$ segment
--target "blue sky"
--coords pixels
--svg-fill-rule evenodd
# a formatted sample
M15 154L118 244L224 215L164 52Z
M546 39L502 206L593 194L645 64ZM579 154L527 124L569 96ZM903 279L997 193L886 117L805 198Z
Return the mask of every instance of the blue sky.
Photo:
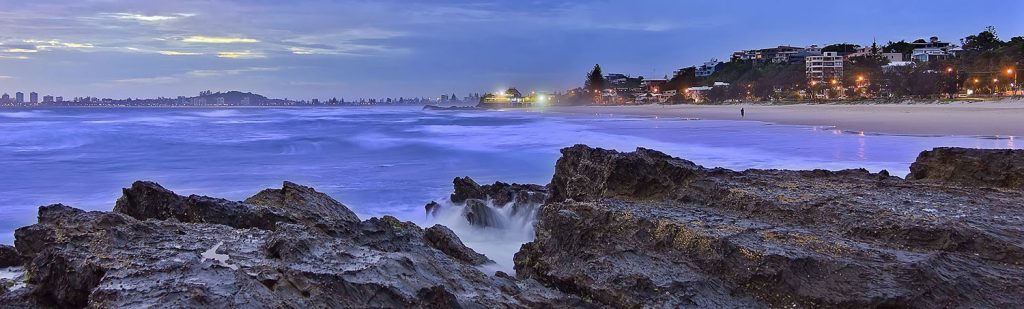
M192 95L204 89L253 91L274 97L301 98L409 96L437 96L443 93L489 92L509 85L532 90L558 91L579 85L588 69L598 62L609 72L661 77L681 67L698 64L710 58L726 59L733 50L768 47L784 44L798 46L839 42L869 44L874 37L880 42L936 36L953 41L993 24L1002 38L1024 35L1024 1L734 1L504 1L416 0L310 1L228 0L135 1L117 0L0 0L0 92L30 91L64 96L141 97Z

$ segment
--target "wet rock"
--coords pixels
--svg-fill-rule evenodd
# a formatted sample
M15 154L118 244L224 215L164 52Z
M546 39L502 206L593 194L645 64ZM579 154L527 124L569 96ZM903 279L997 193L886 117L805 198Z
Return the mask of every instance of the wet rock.
M980 187L994 187L1014 189L1024 189L1024 150L994 149L936 148L930 151L923 151L910 168L911 172L906 178L910 180L920 180Z
M490 185L480 185L469 177L460 177L454 179L454 191L450 198L453 203L463 203L470 199L475 199L487 201L491 201L496 207L503 207L512 203L516 205L525 204L538 204L543 202L547 197L547 188L543 186L531 184L511 184L500 182L496 182Z
M117 201L113 211L118 213L122 213L141 220L152 219L165 220L172 219L182 222L223 224L238 228L257 228L271 231L278 222L294 223L296 219L285 216L285 209L238 202L215 198L194 195L186 197L178 195L153 182L143 181L137 181L129 188L123 189L123 195Z
M532 216L534 211L548 198L548 190L546 186L527 184L511 184L499 182L489 185L480 185L467 176L454 179L454 192L451 196L451 202L464 204L463 215L471 224L484 227L500 227L504 222L493 207L499 208L508 207L513 208L509 214L511 217ZM428 215L434 215L430 212L436 212L440 205L428 204Z
M425 230L423 236L428 245L460 261L474 265L480 265L494 262L482 254L478 253L472 249L465 246L461 240L448 228L442 225L435 225Z
M456 236L432 234L429 238L451 250L448 254L428 244L426 232L414 224L387 217L352 222L351 210L310 189L286 183L283 189L264 191L244 203L197 196L182 197L153 183L140 182L125 190L115 212L88 212L57 204L39 208L39 223L16 230L16 250L27 262L27 287L0 295L4 307L165 307L272 308L295 307L389 308L398 307L562 307L579 305L580 299L545 287L534 280L509 280L484 274L473 265L451 256L452 252L472 258Z
M909 181L861 170L829 171L731 170L706 168L644 148L630 153L576 146L562 150L551 185L551 198L539 210L535 241L525 244L514 258L519 279L534 279L559 290L605 306L624 307L1019 307L1024 305L1024 220L1019 214L1024 210L1024 193ZM1006 158L992 158L992 162L1005 162Z
M469 177L457 177L453 180L454 192L451 194L450 199L453 203L463 203L469 199L478 199L482 200L486 199L486 195L481 186Z
M431 202L427 204L424 206L425 210L427 216L436 216L441 207L441 205L435 201L431 201Z
M21 258L21 257L15 247L7 245L0 245L0 268L16 266L20 266L23 264Z
M500 217L495 210L490 207L484 202L480 200L472 199L466 201L465 207L463 210L463 215L470 224L482 227L502 227L503 223Z
M339 231L347 229L352 225L360 222L357 216L344 205L325 194L308 187L285 181L281 189L266 189L247 199L243 202L253 205L258 205L285 210L296 221L328 231Z

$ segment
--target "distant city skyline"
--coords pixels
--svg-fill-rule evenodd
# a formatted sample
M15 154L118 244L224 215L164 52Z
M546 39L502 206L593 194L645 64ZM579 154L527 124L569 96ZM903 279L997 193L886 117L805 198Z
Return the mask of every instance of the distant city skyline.
M586 71L598 62L609 72L660 78L682 67L699 65L712 58L727 60L733 51L784 45L800 46L847 42L861 45L936 36L951 42L994 25L1002 38L1024 35L1024 22L1012 12L1024 12L1024 3L999 1L928 1L835 3L824 1L794 1L786 3L721 3L709 1L593 1L589 2L547 1L516 2L447 0L439 1L300 1L288 2L231 0L154 2L111 0L58 1L54 0L26 1L0 0L3 10L0 14L0 93L37 93L63 97L88 96L117 98L192 95L201 91L250 91L276 98L321 98L434 97L453 92L459 96L513 87L556 92L581 85Z

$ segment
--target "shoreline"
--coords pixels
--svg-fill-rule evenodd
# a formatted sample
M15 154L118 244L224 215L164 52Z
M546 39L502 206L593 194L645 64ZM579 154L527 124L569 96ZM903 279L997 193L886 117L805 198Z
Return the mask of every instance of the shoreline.
M866 103L860 104L806 104L772 105L745 103L725 105L650 105L628 106L556 106L506 109L511 110L581 115L586 114L643 117L673 117L689 119L714 120L757 121L788 125L826 126L845 131L907 135L976 136L1015 137L1024 136L1024 100L1005 100L972 103L958 102L949 103L887 104ZM745 118L740 115L741 107L745 112Z

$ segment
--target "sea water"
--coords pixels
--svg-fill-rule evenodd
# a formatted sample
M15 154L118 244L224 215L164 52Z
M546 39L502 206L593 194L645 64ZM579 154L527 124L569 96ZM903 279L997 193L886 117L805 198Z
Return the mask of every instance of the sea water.
M936 136L902 136L840 131L829 127L781 125L748 121L722 121L626 117L606 114L578 115L517 111L423 111L416 107L348 107L344 108L251 108L215 109L153 108L121 109L80 108L0 109L0 243L12 243L15 228L35 223L37 206L59 203L88 210L110 210L122 190L136 180L152 180L180 194L198 194L241 200L265 188L278 188L284 180L311 186L341 201L364 219L374 216L390 215L425 226L440 223L448 225L470 246L498 261L498 269L511 270L512 254L533 237L532 218L509 218L521 224L509 224L503 229L481 229L466 224L457 213L458 206L445 202L455 176L470 176L482 184L496 181L544 184L549 183L560 149L577 143L626 151L640 147L653 148L709 167L803 169L839 169L863 167L875 172L883 169L902 177L920 151L943 145L982 148L1021 148L1012 137ZM435 199L451 210L431 219L425 215L424 205Z

